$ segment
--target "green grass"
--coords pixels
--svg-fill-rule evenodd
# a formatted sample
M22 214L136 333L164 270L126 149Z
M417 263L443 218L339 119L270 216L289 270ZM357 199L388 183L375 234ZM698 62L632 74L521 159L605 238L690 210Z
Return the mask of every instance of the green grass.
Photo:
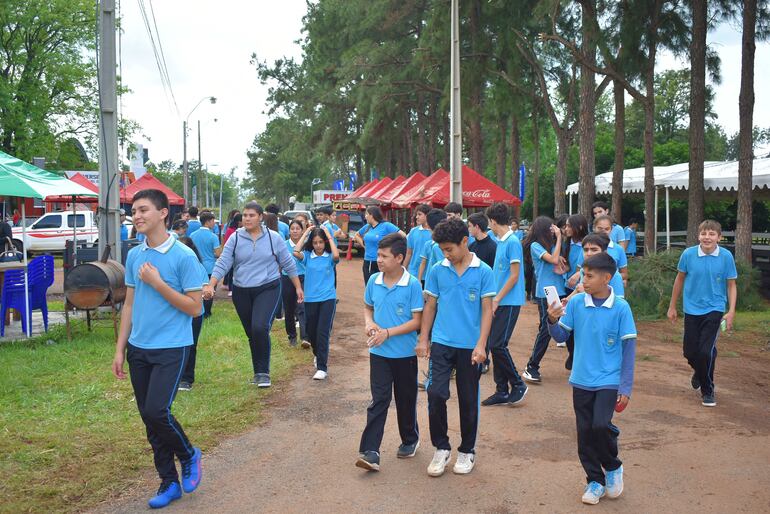
M111 324L101 323L89 334L81 321L71 342L67 342L63 326L54 327L50 332L30 341L0 344L0 477L0 512L44 512L79 511L99 503L154 474L152 456L136 406L129 381L116 381L110 370L114 347ZM240 324L230 303L215 303L213 317L205 322L199 344L195 386L192 392L180 394L175 401L173 411L194 443L205 450L215 445L225 436L244 431L260 419L264 399L271 391L258 390L247 383L252 373L248 347ZM311 358L309 353L289 348L281 326L276 325L273 332L272 375L274 384L286 379L294 366Z

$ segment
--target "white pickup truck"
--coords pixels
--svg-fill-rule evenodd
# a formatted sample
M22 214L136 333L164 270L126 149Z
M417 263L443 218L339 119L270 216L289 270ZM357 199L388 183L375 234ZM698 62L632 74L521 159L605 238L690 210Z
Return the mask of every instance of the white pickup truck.
M26 238L23 242L23 248L29 251L64 251L66 241L73 239L73 228L76 224L76 236L79 243L95 244L98 240L98 229L94 212L87 211L73 211L52 212L43 215L26 229ZM21 250L23 234L21 227L13 227L13 242L17 249Z

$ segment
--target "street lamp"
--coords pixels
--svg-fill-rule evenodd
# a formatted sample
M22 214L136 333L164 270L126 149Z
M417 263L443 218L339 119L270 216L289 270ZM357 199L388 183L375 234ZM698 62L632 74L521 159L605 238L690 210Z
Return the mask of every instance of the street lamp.
M310 202L312 205L313 201L313 187L321 183L321 179L319 178L314 178L311 183L310 194Z
M217 99L212 96L204 96L189 113L183 122L183 194L185 201L185 205L187 205L188 199L188 173L187 150L187 131L189 118L192 114L204 101L209 100L211 104L215 104Z

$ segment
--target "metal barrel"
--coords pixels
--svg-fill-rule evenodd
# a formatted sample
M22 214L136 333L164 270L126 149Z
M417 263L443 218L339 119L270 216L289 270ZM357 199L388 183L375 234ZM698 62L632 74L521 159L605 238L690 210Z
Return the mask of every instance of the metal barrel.
M115 304L123 302L126 296L125 275L125 269L119 262L112 260L104 262L97 261L79 264L70 270L64 282L64 293L69 303L79 309L94 309L108 302Z

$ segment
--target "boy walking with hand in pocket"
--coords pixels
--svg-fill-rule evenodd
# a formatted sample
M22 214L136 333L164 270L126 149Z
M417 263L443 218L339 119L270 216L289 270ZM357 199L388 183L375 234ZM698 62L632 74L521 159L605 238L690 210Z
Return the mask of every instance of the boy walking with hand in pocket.
M558 341L566 341L571 331L575 338L573 364L569 380L573 388L573 405L576 416L578 455L587 477L587 483L581 502L588 504L597 504L601 497L617 498L623 491L623 463L618 457L618 429L612 422L613 411L622 411L628 403L632 388L635 356L636 330L631 309L625 300L616 296L609 283L617 269L614 259L604 252L588 258L583 264L584 280L584 292L573 295L564 308L558 301L548 306L548 326L551 336Z

